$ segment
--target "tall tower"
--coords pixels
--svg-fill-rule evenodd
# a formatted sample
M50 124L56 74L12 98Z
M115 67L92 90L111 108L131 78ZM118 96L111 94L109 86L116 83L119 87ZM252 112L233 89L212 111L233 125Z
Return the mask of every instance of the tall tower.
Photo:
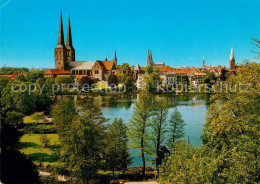
M203 68L205 68L205 59L203 55Z
M235 68L235 61L233 47L232 45L231 51L229 64L229 68L230 70L234 70Z
M150 65L151 65L150 62L150 52L148 48L147 62L147 66Z
M67 57L67 61L75 61L75 49L73 47L72 40L71 29L70 22L70 18L69 16L68 22L68 26L67 37L66 41Z
M67 69L67 52L66 48L64 44L64 39L63 28L62 17L62 13L60 16L60 24L59 29L58 42L56 47L55 48L55 68L58 69Z
M150 49L150 64L153 65L153 62L152 53Z
M153 65L153 62L151 50L148 49L147 63L147 65Z
M117 64L117 60L116 53L116 49L115 51L113 60L115 64L116 66Z

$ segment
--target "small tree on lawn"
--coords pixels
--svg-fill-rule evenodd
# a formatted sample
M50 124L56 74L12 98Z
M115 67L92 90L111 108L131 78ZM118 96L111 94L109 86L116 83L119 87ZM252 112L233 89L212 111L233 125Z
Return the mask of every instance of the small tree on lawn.
M41 136L40 134L40 140L43 148L45 148L49 146L50 142L50 138L48 138L46 134L42 134Z

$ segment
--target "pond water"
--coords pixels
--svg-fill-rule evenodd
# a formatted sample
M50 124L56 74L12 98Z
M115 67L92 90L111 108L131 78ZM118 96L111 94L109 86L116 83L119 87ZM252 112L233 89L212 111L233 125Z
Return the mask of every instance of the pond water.
M198 146L202 144L200 137L203 131L203 126L205 122L205 118L208 106L209 106L209 95L192 94L180 95L155 95L155 98L165 100L170 107L168 113L168 118L170 117L173 111L176 106L182 115L182 117L186 124L185 129L185 137L188 141L188 136L192 146ZM134 104L138 97L138 94L125 94L123 95L98 95L92 96L94 99L94 105L100 107L101 110L106 118L109 118L108 124L112 122L114 118L122 118L126 124L128 124L133 112ZM141 159L138 155L136 149L130 149L131 154L134 158L131 167L138 166L142 164ZM78 102L83 101L80 99L89 98L85 96L74 96L75 101Z

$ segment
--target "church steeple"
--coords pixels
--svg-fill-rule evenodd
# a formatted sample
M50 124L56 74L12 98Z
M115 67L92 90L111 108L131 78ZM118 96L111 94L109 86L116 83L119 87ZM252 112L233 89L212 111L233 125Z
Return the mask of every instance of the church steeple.
M75 61L75 49L73 47L72 41L71 28L70 21L70 17L69 15L68 24L67 38L66 40L67 56L67 60L70 61Z
M152 66L153 64L153 62L152 53L150 49L150 62Z
M64 44L64 37L63 28L62 17L62 13L60 16L60 21L58 37L58 42L56 47L55 48L55 54L54 52L55 58L55 67L56 69L60 69L62 70L67 69L68 64L67 61L67 50Z
M203 68L205 68L205 59L203 54Z
M113 60L116 65L117 65L117 61L116 50L115 51Z
M72 45L71 27L70 24L70 17L69 15L68 24L67 37L66 42L66 46L74 47Z
M235 68L235 61L234 54L233 45L231 49L230 60L229 65L229 69L234 70Z
M62 18L62 14L61 12L60 19L60 23L59 27L58 40L57 47L61 47L59 46L63 47L64 45L64 40L63 25Z
M148 49L147 62L147 66L150 65L152 65L152 58L150 50Z

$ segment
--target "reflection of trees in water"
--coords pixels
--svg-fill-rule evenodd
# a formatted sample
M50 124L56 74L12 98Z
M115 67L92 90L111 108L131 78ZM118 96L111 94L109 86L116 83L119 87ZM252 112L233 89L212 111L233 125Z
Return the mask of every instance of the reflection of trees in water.
M87 103L90 103L97 107L105 107L122 108L129 109L131 106L135 101L137 99L138 93L128 93L124 94L106 94L102 95L98 94L88 95L59 95L55 98L58 100L66 98L73 98L76 106L80 106ZM155 94L154 97L156 101L161 101L168 105L169 108L174 107L178 105L189 105L193 106L204 105L209 105L210 103L210 94L200 94L187 93L183 94Z

